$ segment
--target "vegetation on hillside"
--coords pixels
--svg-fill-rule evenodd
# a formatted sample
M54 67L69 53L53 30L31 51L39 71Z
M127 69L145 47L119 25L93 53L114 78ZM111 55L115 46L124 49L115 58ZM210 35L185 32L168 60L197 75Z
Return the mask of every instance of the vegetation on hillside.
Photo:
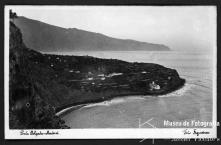
M39 89L43 84L38 83L30 72L32 71L32 62L28 58L27 52L29 49L25 47L22 41L22 36L19 29L10 21L10 72L9 91L10 89L9 96L9 101L10 105L9 112L9 124L11 129L33 129L31 128L40 129L44 129L49 128L53 129L64 128L69 128L63 123L65 122L55 115L55 108L48 102L43 99L48 96L45 92L40 93Z

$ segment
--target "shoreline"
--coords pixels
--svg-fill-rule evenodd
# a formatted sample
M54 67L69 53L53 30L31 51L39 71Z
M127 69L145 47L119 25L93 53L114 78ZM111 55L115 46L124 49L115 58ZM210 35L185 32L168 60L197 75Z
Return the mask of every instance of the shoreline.
M81 109L82 108L88 105L99 103L101 103L107 101L112 101L110 100L118 98L131 97L136 95L145 96L150 95L150 97L157 97L171 94L176 92L184 88L186 83L184 80L184 85L178 87L175 91L171 91L164 94L159 94L155 95L151 94L145 94L137 93L135 94L131 93L127 95L123 95L113 96L109 98L105 99L99 98L101 99L87 101L83 102L75 103L68 104L61 107L58 107L56 110L56 115L60 117L61 117L75 110Z

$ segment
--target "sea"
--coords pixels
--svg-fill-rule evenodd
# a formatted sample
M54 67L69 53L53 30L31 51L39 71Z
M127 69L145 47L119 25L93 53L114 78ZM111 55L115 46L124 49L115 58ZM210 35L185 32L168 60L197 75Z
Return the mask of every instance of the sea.
M133 96L117 97L111 100L87 105L81 108L69 112L62 117L66 124L72 128L154 128L177 128L188 127L183 125L182 123L186 122L190 123L189 127L199 127L196 123L194 125L193 122L198 122L198 125L213 121L213 109L214 101L216 97L214 93L215 83L215 60L214 62L215 55L211 52L192 52L188 51L184 52L178 51L85 51L79 51L77 52L62 52L62 55L73 55L84 56L86 55L101 58L107 58L118 59L130 62L135 62L156 63L177 70L180 76L186 80L185 86L176 91L166 95L161 95L157 97L139 95ZM208 127L207 125L202 127Z

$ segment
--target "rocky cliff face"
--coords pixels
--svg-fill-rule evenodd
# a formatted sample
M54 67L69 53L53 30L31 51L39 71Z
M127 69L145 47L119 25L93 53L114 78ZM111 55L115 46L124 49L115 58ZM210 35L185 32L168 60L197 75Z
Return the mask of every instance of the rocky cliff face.
M83 51L137 51L141 50L146 51L166 51L171 50L167 46L158 44L154 44L145 42L141 42L133 40L128 40L118 39L106 36L102 34L81 30L75 28L69 29L58 27L34 20L23 17L19 17L15 19L14 18L14 22L21 31L23 35L24 39L24 43L30 48L40 51L53 51L57 52L64 51L76 51L74 50Z
M59 117L55 116L55 109L48 102L44 100L42 96L47 96L47 94L43 94L39 93L38 88L43 84L38 84L39 86L36 85L37 81L33 78L30 72L32 69L32 64L28 58L31 54L28 52L32 50L30 50L23 45L22 36L20 31L11 21L10 24L10 74L9 89L10 91L9 96L9 100L10 106L9 111L10 115L9 116L10 120L9 124L11 129L21 129L26 128L24 129L39 128L67 128L64 123Z

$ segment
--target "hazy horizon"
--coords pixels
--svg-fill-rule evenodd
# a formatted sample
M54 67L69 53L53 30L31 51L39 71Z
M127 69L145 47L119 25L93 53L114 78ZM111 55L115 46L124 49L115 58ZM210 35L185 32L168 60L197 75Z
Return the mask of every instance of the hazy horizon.
M62 6L55 7L49 6L44 6L40 7L34 6L9 6L18 16L22 16L60 27L67 28L76 28L84 30L103 34L111 37L123 39L131 39L150 43L163 44L171 48L171 50L184 51L210 51L216 47L216 7L212 6L146 6L70 6L66 7Z

